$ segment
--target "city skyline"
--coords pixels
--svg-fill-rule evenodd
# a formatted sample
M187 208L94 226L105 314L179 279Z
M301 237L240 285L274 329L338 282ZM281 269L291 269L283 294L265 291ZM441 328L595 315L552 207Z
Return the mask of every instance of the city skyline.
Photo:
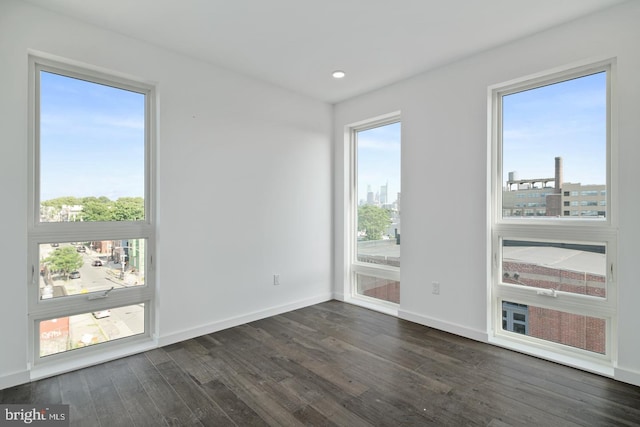
M357 133L357 177L358 201L367 200L367 193L369 185L374 193L379 192L382 186L387 185L388 203L396 202L397 195L401 190L400 176L401 160L401 122L396 122L390 124L361 131Z

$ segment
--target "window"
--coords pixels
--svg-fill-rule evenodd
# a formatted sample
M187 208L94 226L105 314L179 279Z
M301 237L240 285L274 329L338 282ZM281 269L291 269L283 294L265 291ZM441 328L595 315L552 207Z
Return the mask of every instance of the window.
M32 267L32 279L29 285L29 318L34 364L64 358L69 351L94 351L88 348L110 346L115 343L138 342L150 339L154 295L153 260L155 225L153 218L152 177L154 89L148 85L34 56L30 58L31 118L33 132L30 139L29 256Z
M363 298L378 304L398 304L400 292L399 274L401 259L400 255L401 235L401 195L400 164L401 130L399 117L395 115L381 120L377 120L351 128L352 160L353 169L352 198L352 230L353 252L351 256L352 290L354 298Z
M503 301L502 304L502 329L504 330L526 335L529 333L528 328L528 308L526 305Z
M514 348L525 343L533 353L537 349L596 363L612 367L612 347L616 344L610 326L615 323L616 305L616 289L614 269L616 257L616 211L611 199L613 183L611 179L612 157L610 94L613 62L604 62L490 88L492 103L492 143L493 161L492 238L491 323L493 327L492 339ZM546 215L532 215L526 208L521 215L510 208L511 201L539 183L554 190L546 193ZM562 210L563 206L578 207L574 210Z

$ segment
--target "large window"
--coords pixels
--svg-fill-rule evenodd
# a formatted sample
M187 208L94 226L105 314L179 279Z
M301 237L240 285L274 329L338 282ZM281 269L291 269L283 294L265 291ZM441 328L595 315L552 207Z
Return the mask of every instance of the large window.
M386 303L398 304L400 300L400 283L401 201L400 168L401 129L398 115L382 120L377 120L351 129L353 164L353 189L352 200L353 222L353 249L351 266L354 296Z
M29 291L29 317L34 363L63 357L71 350L142 340L150 338L154 292L153 255L155 228L153 219L152 166L154 92L152 86L36 57L30 57L31 110L29 255L31 264Z
M603 62L491 88L492 106L492 170L493 182L491 311L492 337L502 342L528 346L578 358L610 367L615 341L612 328L615 323L616 305L615 267L616 251L615 205L611 199L615 185L612 179L611 102L612 62ZM521 199L532 197L539 199L537 207L522 203Z

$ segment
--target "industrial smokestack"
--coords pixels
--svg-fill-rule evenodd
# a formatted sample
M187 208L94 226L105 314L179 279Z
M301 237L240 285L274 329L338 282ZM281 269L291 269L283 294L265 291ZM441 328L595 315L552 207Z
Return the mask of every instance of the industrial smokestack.
M561 194L562 185L563 179L562 158L560 157L555 157L555 191L553 191L557 194Z

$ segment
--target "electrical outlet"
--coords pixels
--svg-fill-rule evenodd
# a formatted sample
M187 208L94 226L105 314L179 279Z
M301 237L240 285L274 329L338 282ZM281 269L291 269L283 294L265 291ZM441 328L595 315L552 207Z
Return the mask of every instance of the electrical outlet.
M440 283L438 282L432 282L432 294L437 295L441 294L440 293Z
M280 275L278 274L274 274L273 277L273 285L280 285Z

